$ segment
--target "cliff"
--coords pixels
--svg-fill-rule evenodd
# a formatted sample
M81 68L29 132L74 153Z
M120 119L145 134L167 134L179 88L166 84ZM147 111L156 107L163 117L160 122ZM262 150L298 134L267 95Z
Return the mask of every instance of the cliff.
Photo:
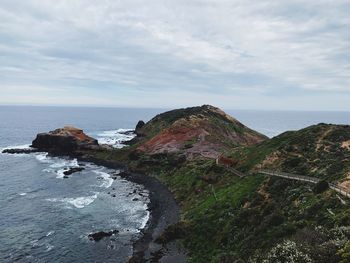
M88 136L80 129L74 127L66 126L63 128L54 130L46 133L39 133L32 143L32 147L42 151L45 151L57 153L70 153L74 152L78 150L89 149L98 149L98 144L97 140L92 138Z

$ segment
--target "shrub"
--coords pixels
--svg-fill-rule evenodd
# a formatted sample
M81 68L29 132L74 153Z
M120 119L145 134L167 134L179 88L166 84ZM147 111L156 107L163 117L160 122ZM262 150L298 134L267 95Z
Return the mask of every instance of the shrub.
M328 188L329 190L329 185L327 181L323 180L319 181L313 188L313 192L317 194L321 193L327 190Z
M290 240L286 240L282 243L278 244L274 247L271 249L266 258L261 262L266 263L286 263L284 262L293 263L311 263L312 261L309 255L302 251L298 247L296 243Z

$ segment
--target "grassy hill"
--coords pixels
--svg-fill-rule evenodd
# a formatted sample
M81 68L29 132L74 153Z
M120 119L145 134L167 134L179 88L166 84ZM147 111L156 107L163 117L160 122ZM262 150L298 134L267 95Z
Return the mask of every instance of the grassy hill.
M239 168L248 171L253 171L259 169L271 169L312 176L332 181L336 181L342 179L346 179L350 170L350 126L344 125L318 124L296 131L286 132L269 140L253 146L232 150L231 155L240 160Z
M189 251L189 262L350 262L350 201L328 189L322 192L315 191L314 185L273 177L259 175L258 170L262 168L304 174L342 183L349 175L350 131L349 126L319 124L297 131L287 132L270 139L246 127L220 110L211 106L204 106L171 111L157 116L139 130L142 135L131 147L113 151L101 151L96 154L98 158L127 163L131 170L139 171L159 179L171 190L182 208L181 221L167 230L158 240L165 243L175 238ZM224 166L216 164L214 157L223 154L238 162L234 168L246 173L247 177L239 178Z

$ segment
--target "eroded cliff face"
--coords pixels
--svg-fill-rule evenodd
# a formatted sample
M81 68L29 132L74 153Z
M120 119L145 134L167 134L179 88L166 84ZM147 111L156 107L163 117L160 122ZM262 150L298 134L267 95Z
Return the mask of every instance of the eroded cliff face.
M99 146L97 140L88 136L80 129L73 127L69 126L65 126L64 128L57 129L53 131L46 133L42 133L38 134L36 138L32 143L32 147L44 151L59 153L71 153L77 150L84 149L93 149Z
M144 125L139 131L144 137L137 149L148 154L171 153L184 153L188 158L193 158L198 156L208 158L216 158L232 147L253 145L269 138L257 132L250 129L218 108L208 105L204 106L175 110L158 115L149 122Z

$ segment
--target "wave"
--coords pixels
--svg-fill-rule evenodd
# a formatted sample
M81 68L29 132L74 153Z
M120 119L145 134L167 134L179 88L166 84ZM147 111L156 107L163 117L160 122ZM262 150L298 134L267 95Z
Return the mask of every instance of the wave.
M54 246L50 244L46 244L46 248L45 252L48 252L52 250L55 246Z
M80 209L85 207L89 205L94 202L98 195L96 194L93 195L84 197L70 198L52 198L46 199L47 201L54 202L60 202L71 205L75 207Z
M19 153L13 154L3 153L4 150L17 149L22 149L29 150L34 148L30 147L30 144L25 144L23 145L16 145L12 146L0 147L0 154L9 155L13 156L14 157L19 157L30 156L26 153Z
M32 149L32 147L30 147L30 144L26 144L22 145L8 146L1 148L0 149L2 151L8 149Z
M54 163L50 165L51 168L55 168L70 167L79 167L79 165L77 159L71 159L73 160L66 159L57 158L53 159Z
M41 162L45 163L49 163L50 161L50 157L48 157L48 153L36 153L35 156L36 159Z
M100 187L104 187L107 188L111 187L114 181L110 176L108 173L97 170L93 170L94 173L100 176L103 180L102 185L101 183Z
M54 229L53 231L49 231L46 235L46 237L50 236L55 233Z
M49 167L44 169L43 171L50 173L54 173L58 176L55 178L60 178L60 179L64 178L64 172L70 170L68 169L78 167L80 166L77 159L67 159L56 157L52 157L48 156L48 153L36 153L35 156L38 161L42 163L49 164Z
M65 168L63 169L61 169L56 172L57 175L56 178L60 179L64 178L65 174L63 173L67 171L70 169ZM50 173L50 169L45 169L45 171L49 171Z
M97 139L100 144L105 144L113 146L115 148L122 148L126 145L124 143L131 140L132 139L136 136L133 132L133 129L117 129L119 130L114 130L104 131L100 133L97 134Z

